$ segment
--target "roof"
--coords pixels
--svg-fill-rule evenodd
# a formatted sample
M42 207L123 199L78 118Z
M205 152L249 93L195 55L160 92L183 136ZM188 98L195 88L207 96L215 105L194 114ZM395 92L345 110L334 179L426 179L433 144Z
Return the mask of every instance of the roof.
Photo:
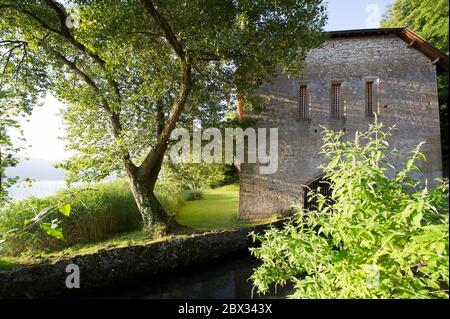
M408 44L407 47L416 49L431 60L436 66L437 72L439 74L444 74L448 73L449 58L446 53L432 45L420 36L406 27L399 28L388 28L366 29L347 30L326 32L331 38L354 37L363 36L396 35Z

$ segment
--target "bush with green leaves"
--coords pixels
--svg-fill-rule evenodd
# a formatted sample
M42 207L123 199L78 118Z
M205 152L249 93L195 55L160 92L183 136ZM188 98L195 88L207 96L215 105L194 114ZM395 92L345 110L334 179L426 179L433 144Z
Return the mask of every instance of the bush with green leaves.
M160 203L164 208L168 215L172 217L176 217L176 215L179 211L180 207L184 205L186 199L185 198L184 192L179 190L167 191L167 189L161 187L156 189L156 195Z
M254 239L262 242L260 247L251 249L252 254L262 261L262 265L255 269L251 278L260 293L267 293L272 285L292 285L294 291L290 298L448 298L449 274L449 250L448 181L440 181L437 187L429 188L427 181L412 177L419 173L418 162L425 159L418 146L411 154L404 167L397 170L393 176L387 172L394 170L387 159L394 155L387 142L392 130L384 129L382 124L374 122L365 133L355 133L354 141L347 139L342 132L335 132L325 129L322 152L329 161L322 168L332 190L330 201L318 192L311 195L317 197L318 203L316 208L298 213L281 229L273 228L261 235L253 234Z
M15 235L3 244L4 252L9 254L16 255L26 250L55 250L82 243L99 242L117 234L137 230L142 227L141 218L131 194L129 182L118 180L116 181L87 185L63 190L55 195L43 198L32 197L25 200L14 201L3 208L0 217L0 233L6 233L12 230L20 230ZM63 216L60 209L52 209L56 207L63 207L61 203L70 205L70 216ZM40 224L29 223L45 211L45 220ZM53 224L54 219L59 219L57 229ZM61 233L56 235L55 230Z
M3 222L8 219L9 223L8 227L4 227L0 228L0 255L4 250L5 245L10 251L12 247L17 247L18 242L22 248L24 243L22 238L26 237L32 233L38 233L37 236L47 235L50 238L65 240L60 225L61 221L58 212L65 216L69 217L71 213L71 204L65 201L67 196L64 196L56 202L48 206L39 208L37 204L28 208L33 211L34 216L29 219L23 219L19 224L15 218L11 219L8 215L8 210L6 210L7 214L1 217ZM0 209L0 215L6 212L2 209ZM43 233L38 232L39 228Z
M57 250L78 244L99 242L119 234L138 230L142 228L142 220L132 196L129 182L124 180L116 180L107 182L88 184L82 186L65 189L52 196L41 198L31 197L27 199L14 201L0 209L0 247L3 252L12 255L17 255L24 251ZM184 192L170 192L157 191L157 197L163 207L170 215L175 216L179 208L184 204L185 198Z
M183 192L184 198L185 201L189 201L198 200L202 199L204 196L204 194L202 190L196 189L192 189L194 190L187 190Z
M225 164L209 163L179 163L177 164L168 162L164 164L162 175L157 185L157 191L165 192L170 191L170 192L184 190L200 190L210 186L213 184L218 183L224 180Z

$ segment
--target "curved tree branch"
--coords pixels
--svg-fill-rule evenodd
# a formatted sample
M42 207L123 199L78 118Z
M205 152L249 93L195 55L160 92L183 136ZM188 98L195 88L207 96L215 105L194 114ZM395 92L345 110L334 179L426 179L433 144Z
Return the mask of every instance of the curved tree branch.
M76 66L75 62L72 62L59 52L51 48L47 48L48 51L53 55L54 55L56 59L65 65L76 74L82 78L96 93L100 93L100 90L94 80L79 68Z
M172 105L170 113L163 126L159 130L158 140L154 148L148 154L139 168L139 172L142 177L150 179L153 183L160 169L165 152L167 149L170 136L183 110L192 87L192 71L191 60L186 55L181 44L172 29L168 22L158 11L150 0L139 0L149 14L161 28L166 39L174 51L181 63L182 75L182 84L176 100Z
M58 18L60 26L60 30L58 34L66 38L71 44L90 57L104 70L106 69L106 61L102 59L99 55L89 49L82 43L75 39L71 32L66 23L68 15L65 9L62 5L57 2L53 0L46 0L46 1L50 8L54 11ZM108 79L109 84L113 90L119 102L120 102L121 98L120 90L118 84L113 79Z
M59 30L53 27L38 16L28 9L18 5L8 4L0 4L0 8L4 8L13 9L17 11L30 17L36 21L44 28L50 31L63 37L71 44L85 54L91 58L104 70L106 69L106 61L102 59L99 55L89 49L82 43L75 39L70 30L67 26L66 22L68 15L64 7L59 3L53 0L46 0L47 4L50 8L56 15L58 19L59 23ZM113 90L120 104L121 97L120 90L118 84L113 79L108 79L108 83Z
M150 15L160 27L164 33L164 36L174 50L176 54L180 60L186 62L186 58L185 53L180 43L174 33L172 29L167 21L158 11L150 0L140 0L141 3Z
M59 52L51 48L47 48L48 51L55 56L56 59L66 66L76 74L82 78L97 94L101 94L100 89L92 78L80 69L76 64L68 59L63 55ZM118 113L114 112L110 106L106 98L101 98L101 105L104 110L108 115L113 131L114 137L120 138L123 130L119 117ZM127 168L134 171L138 168L132 163L131 157L128 151L124 155L123 159Z
M140 176L148 177L157 171L159 172L159 168L161 164L164 154L167 149L170 136L183 110L192 87L192 83L191 66L188 62L183 68L182 86L176 99L172 106L171 111L160 134L159 135L158 140L154 148L147 156L139 168Z

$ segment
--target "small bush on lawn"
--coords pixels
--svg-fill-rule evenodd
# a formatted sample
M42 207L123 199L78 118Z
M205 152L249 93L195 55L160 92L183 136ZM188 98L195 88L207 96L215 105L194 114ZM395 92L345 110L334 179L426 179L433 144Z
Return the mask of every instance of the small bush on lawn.
M203 191L199 189L194 189L190 190L187 190L183 192L184 198L185 201L189 201L202 199L204 195Z
M252 248L252 252L263 264L255 270L251 278L260 293L267 293L271 284L282 285L289 283L293 284L295 291L290 297L295 298L448 298L449 276L449 249L448 182L443 182L438 187L430 188L422 181L411 178L411 173L418 173L417 160L426 160L418 148L413 151L404 168L398 171L392 179L386 175L389 165L385 159L388 149L387 138L390 132L383 130L382 124L374 123L366 133L356 134L354 141L344 141L342 132L325 131L323 153L330 160L323 168L326 179L330 181L332 190L331 201L315 193L319 203L317 209L299 214L282 229L273 229L260 236L253 236L262 243L261 248Z

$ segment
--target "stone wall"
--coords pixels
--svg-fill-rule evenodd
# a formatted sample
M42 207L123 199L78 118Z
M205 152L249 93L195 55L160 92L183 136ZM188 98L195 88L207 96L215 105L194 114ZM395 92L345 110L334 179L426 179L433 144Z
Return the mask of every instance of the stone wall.
M381 121L387 126L397 125L397 129L390 140L390 145L399 151L398 156L389 160L398 168L405 160L406 155L422 141L426 142L423 148L428 160L422 166L425 177L431 180L442 175L439 116L436 73L435 67L429 59L413 48L407 48L407 44L395 35L379 35L375 36L338 38L329 39L322 47L312 50L309 54L304 67L297 78L288 78L281 73L272 83L264 85L258 93L270 98L268 109L258 116L250 115L256 119L258 127L279 127L279 164L277 173L270 175L259 175L258 164L241 164L241 175L239 219L253 219L262 218L277 212L288 211L292 204L302 205L303 196L302 185L321 175L320 165L325 161L319 153L322 142L320 125L337 130L344 130L352 139L356 131L365 131L374 117L367 116L365 101L365 82L374 81L375 107ZM330 118L330 96L331 84L334 80L341 82L345 118L337 120ZM310 109L309 119L298 119L298 91L300 85L308 85Z

